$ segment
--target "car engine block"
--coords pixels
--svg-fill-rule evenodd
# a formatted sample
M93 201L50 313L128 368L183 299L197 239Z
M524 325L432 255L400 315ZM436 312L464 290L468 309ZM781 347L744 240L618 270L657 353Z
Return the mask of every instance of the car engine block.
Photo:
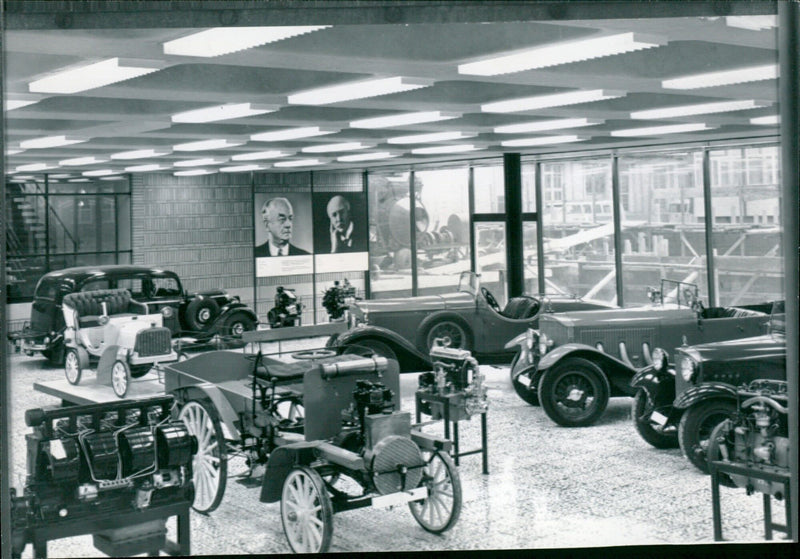
M418 393L435 395L449 398L451 403L450 419L454 421L469 419L472 415L485 413L489 407L484 383L484 376L480 371L478 363L467 350L452 348L434 344L430 351L430 356L434 370L420 375ZM444 418L443 403L428 400L423 402L422 412L436 419Z

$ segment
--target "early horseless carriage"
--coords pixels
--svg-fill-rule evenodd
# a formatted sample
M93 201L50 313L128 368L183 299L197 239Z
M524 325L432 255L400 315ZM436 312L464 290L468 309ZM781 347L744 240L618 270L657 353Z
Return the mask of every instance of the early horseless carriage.
M252 474L263 471L260 498L261 502L280 502L282 524L290 547L296 552L324 552L329 548L332 536L332 517L335 513L367 506L389 506L407 503L415 519L424 529L437 534L450 529L459 517L462 497L459 476L449 456L451 442L412 428L410 413L399 411L399 375L397 363L378 356L336 355L327 349L293 354L297 361L288 364L268 357L223 351L208 352L164 367L165 389L179 401L180 416L200 443L194 464L195 510L210 513L220 504L226 488L228 452L244 454Z

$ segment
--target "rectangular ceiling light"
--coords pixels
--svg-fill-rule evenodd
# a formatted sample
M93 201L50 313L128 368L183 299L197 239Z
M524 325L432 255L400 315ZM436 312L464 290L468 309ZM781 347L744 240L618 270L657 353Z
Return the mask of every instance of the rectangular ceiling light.
M506 54L459 65L458 72L462 74L489 76L511 73L609 56L651 48L665 44L665 40L652 37L647 37L631 32L562 42L521 50Z
M692 105L687 105L632 112L630 116L633 119L655 119L687 116L752 109L768 105L754 100L738 100L736 101L728 101L707 103Z
M172 153L172 150L166 149L140 149L142 150L137 150L114 153L110 155L110 159L129 160L163 156Z
M59 166L67 166L88 165L100 163L104 163L108 161L107 159L100 159L93 156L86 156L77 158L67 159L59 161Z
M264 165L252 164L248 164L246 165L242 165L222 167L219 170L220 172L227 173L244 172L260 170L266 169L268 166Z
M550 136L509 140L501 142L502 147L523 147L547 145L568 143L582 141L586 140L588 138L575 135L562 135L558 136Z
M85 171L81 174L88 177L98 177L112 175L116 174L120 171L116 171L109 169L102 169L98 170Z
M123 180L125 177L122 175L109 175L111 176L106 176L100 177L100 180L110 181L119 180Z
M686 124L681 124L650 127L644 127L629 129L615 130L610 133L611 136L620 137L629 137L646 136L666 134L690 132L709 130L715 128L709 126L704 123L688 123Z
M414 154L444 154L466 152L484 149L483 147L472 144L459 144L457 145L449 145L429 147L413 149L411 153Z
M231 157L232 161L249 161L271 159L279 158L294 155L295 152L291 151L273 150L266 150L268 151L250 152L238 154Z
M157 164L144 164L142 165L138 165L126 167L125 170L127 172L149 172L154 171L165 170L169 168L169 166Z
M250 103L235 103L203 108L177 113L171 117L172 122L181 123L203 123L249 117L267 113L276 112L281 107L274 105L262 105Z
M73 183L82 183L91 182L91 179L87 178L75 178L73 179L68 179L67 183L68 182Z
M58 174L49 174L48 177L49 179L53 178L54 179L64 179L69 178L73 176L73 174L69 173L60 173Z
M212 139L208 140L204 140L175 145L173 147L173 151L200 151L226 148L239 146L245 144L245 141L235 141L224 139Z
M308 153L324 153L333 152L352 151L374 147L374 144L367 144L360 142L345 142L333 144L315 145L302 148L301 152Z
M357 128L375 129L395 127L448 120L461 117L462 113L439 111L423 111L419 112L406 113L358 120L350 122L350 127Z
M322 105L351 100L360 99L413 90L430 86L435 82L431 79L400 77L390 77L358 81L332 86L313 89L294 94L288 96L288 103L306 105Z
M337 161L346 162L353 162L375 160L386 159L400 156L399 154L388 152L372 152L374 153L356 154L337 157Z
M6 156L7 155L15 155L21 153L22 153L26 150L20 149L9 149L5 151Z
M33 164L28 164L19 166L15 168L15 172L20 172L39 171L54 168L56 167L54 166L43 163L35 163Z
M197 176L204 175L213 174L217 172L216 170L202 169L193 169L189 170L176 171L172 174L175 176Z
M228 27L212 28L163 43L163 53L171 55L206 57L213 57L247 49L323 29L332 27L326 24L316 26L268 26Z
M40 100L36 99L6 99L4 107L4 111L8 111L27 106L37 103Z
M202 158L190 160L184 160L175 162L172 164L176 167L194 167L208 165L213 165L222 163L226 162L229 158L216 157L209 157L205 158Z
M750 119L750 123L756 125L776 125L780 123L779 115L767 115L769 116L755 117Z
M477 133L468 133L457 131L449 131L447 132L443 132L392 137L387 139L387 143L394 144L404 144L425 143L463 139L477 136Z
M563 129L595 125L604 123L605 121L601 119L577 118L567 118L563 119L548 120L500 126L494 128L494 132L502 134L519 133L526 133L546 131L550 130Z
M251 135L250 139L254 141L270 142L291 140L330 134L335 133L340 131L340 129L326 127L312 126L310 127L302 127L259 133Z
M525 111L561 106L593 102L603 100L617 98L625 96L626 92L620 91L596 89L598 90L581 90L562 93L514 99L489 103L481 105L481 112L503 113Z
M29 91L33 92L67 94L71 94L104 86L148 74L158 70L164 65L162 61L124 60L116 57L99 62L61 71L49 76L29 83Z
M774 79L778 79L778 64L769 64L757 66L685 76L662 81L662 87L669 89L694 89L719 86Z
M89 139L70 136L59 135L21 141L19 146L24 149L40 149L65 146L85 142Z
M750 16L725 16L725 22L727 26L757 31L771 29L777 27L777 15L752 15Z
M325 163L326 161L318 159L300 159L296 160L282 161L274 163L274 167L297 167L319 165Z

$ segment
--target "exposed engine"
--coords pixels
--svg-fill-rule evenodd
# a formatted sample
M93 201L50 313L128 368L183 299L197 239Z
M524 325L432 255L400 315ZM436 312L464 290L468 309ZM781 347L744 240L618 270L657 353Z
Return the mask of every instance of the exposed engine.
M485 413L488 407L484 377L479 368L478 362L474 359L469 351L437 345L431 347L430 356L434 370L420 375L418 393L431 394L450 398L450 419L456 421L467 419L476 414ZM444 403L428 400L422 402L422 412L436 419L444 418Z
M773 471L789 471L788 407L787 382L772 380L756 380L740 388L738 392L739 403L738 412L733 418L722 423L712 432L709 449L709 459L730 462L755 469ZM783 484L742 475L726 474L730 485L746 488L749 495L756 491L772 495L779 499L783 497Z
M268 320L271 328L287 327L300 325L301 315L303 306L296 295L294 289L278 286L276 290L275 301L275 306L268 311Z
M27 478L22 495L18 496L12 487L12 536L15 555L21 553L28 542L34 541L37 530L69 531L69 527L123 513L151 511L159 507L183 503L190 507L194 497L191 468L193 455L197 452L197 440L190 435L183 422L171 420L172 396L139 401L128 401L61 408L27 410L25 417L33 432L27 435ZM154 528L149 514L148 529L139 538L126 534L126 545L139 546L142 553L154 549L164 544L166 518ZM95 546L103 535L95 534Z
M345 313L351 303L355 302L357 294L357 289L351 285L346 278L341 285L339 281L334 281L334 285L328 289L323 293L322 304L328 314L331 321L342 320L346 318Z

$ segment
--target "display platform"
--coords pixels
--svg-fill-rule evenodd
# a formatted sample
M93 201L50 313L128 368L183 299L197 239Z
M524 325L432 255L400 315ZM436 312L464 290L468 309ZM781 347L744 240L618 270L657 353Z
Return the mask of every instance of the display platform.
M110 385L97 384L92 377L77 385L73 385L63 378L59 380L38 382L33 383L34 390L59 398L65 403L78 405L120 401ZM125 399L138 399L147 398L164 394L164 384L160 381L156 372L151 372L146 375L137 379L132 379Z

